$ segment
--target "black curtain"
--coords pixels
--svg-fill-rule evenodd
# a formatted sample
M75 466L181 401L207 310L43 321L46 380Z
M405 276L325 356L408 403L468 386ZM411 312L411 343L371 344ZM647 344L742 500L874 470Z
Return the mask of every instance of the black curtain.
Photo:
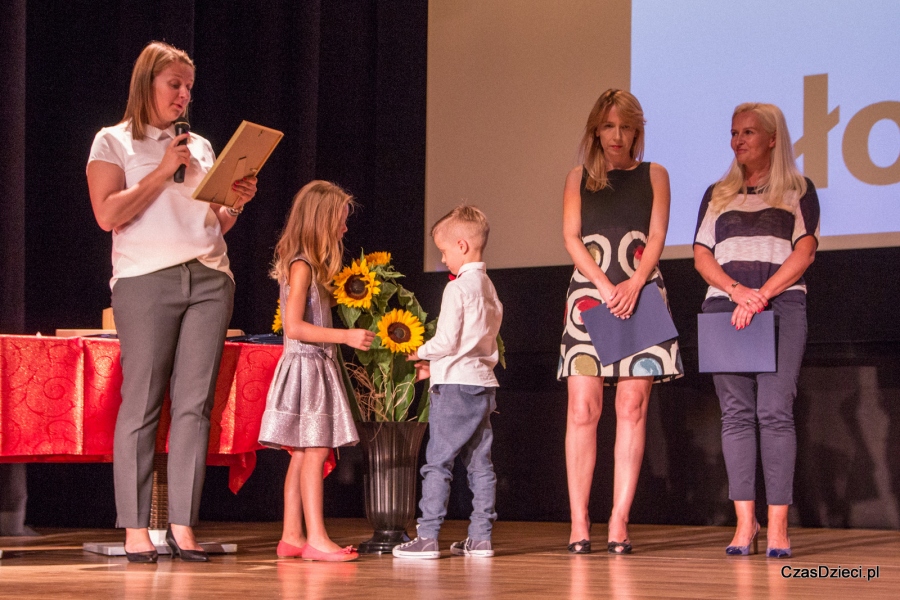
M19 11L3 21L3 73L12 93L4 97L0 135L9 140L2 151L11 176L4 178L3 229L3 310L2 332L50 332L59 327L99 327L100 311L108 305L110 236L94 224L84 174L87 152L95 131L119 121L124 111L131 68L142 47L151 40L163 40L189 51L197 66L195 92L190 112L192 128L221 150L243 118L282 130L286 135L261 174L258 195L227 239L238 288L233 326L254 333L268 330L278 289L265 275L273 248L294 192L315 176L336 181L356 195L363 208L348 237L348 249L377 246L394 251L405 271L421 271L422 239L407 232L421 230L424 162L424 79L426 6L419 2L234 2L186 2L177 0L59 3L41 0L15 4Z
M347 188L361 205L346 240L349 255L357 255L361 248L391 251L413 281L421 272L424 169L426 2L397 0L228 2L170 0L28 1L11 2L0 25L0 71L6 91L0 100L0 158L6 168L0 205L2 310L0 333L52 333L57 327L100 327L100 312L109 305L111 239L94 222L85 179L86 158L93 136L100 128L118 122L124 112L131 70L140 50L151 40L164 40L187 51L196 63L196 80L190 115L193 130L209 139L216 150L221 150L244 118L286 133L261 174L258 195L226 237L237 287L233 326L256 334L269 330L278 293L276 284L266 276L272 252L294 193L313 177L332 180ZM31 465L29 519L36 523L108 525L112 522L110 465ZM225 469L211 469L206 518L279 518L284 456L263 451L256 474L238 497L222 493ZM345 476L330 478L329 486L346 486L350 500L331 508L341 514L358 514L362 507L354 484ZM344 465L351 470L357 458L351 450Z
M0 236L0 333L20 333L24 332L25 316L25 117L26 94L25 75L26 66L25 23L26 13L24 0L10 0L4 10L4 17L0 23L0 78L3 82L4 93L0 95L0 162L4 167L4 176L0 178Z

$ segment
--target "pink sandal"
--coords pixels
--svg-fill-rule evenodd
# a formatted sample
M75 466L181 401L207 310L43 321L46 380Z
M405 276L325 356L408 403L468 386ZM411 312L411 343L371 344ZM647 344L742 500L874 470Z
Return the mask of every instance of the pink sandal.
M299 547L289 544L283 541L279 541L276 551L277 558L301 558L303 552L307 545Z
M302 550L302 559L310 561L341 562L352 561L358 559L359 555L352 546L347 546L336 552L328 553L318 550L307 543Z

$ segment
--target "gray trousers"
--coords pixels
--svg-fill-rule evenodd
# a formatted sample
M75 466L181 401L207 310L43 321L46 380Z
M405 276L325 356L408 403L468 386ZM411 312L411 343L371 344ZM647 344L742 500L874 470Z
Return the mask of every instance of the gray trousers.
M168 387L172 398L168 462L168 514L170 523L193 526L198 522L200 498L204 481L211 412L225 335L233 307L234 283L228 275L192 261L145 275L120 279L113 288L112 302L120 344L123 375L122 402L117 418L114 441L114 478L118 527L145 528L149 526L154 448L163 400Z
M793 503L793 483L796 455L796 437L793 414L793 403L797 393L797 382L807 339L806 295L799 291L791 291L774 298L771 302L776 319L777 371L773 373L745 374L715 374L713 377L722 413L722 443L729 483L729 498L734 501L751 501L756 499L757 431L759 435L759 450L762 462L767 501L768 505L789 505ZM704 312L721 312L732 311L735 305L725 298L708 300L704 305Z
M418 521L418 536L436 540L447 510L454 461L459 454L467 470L469 486L473 494L473 510L467 536L476 541L491 540L492 524L497 516L495 510L496 479L491 459L491 447L493 439L490 416L496 407L495 398L496 388L466 385L447 384L434 386L431 391L431 406L429 416L429 440L426 450L426 462L421 471L423 478L420 506L422 515Z

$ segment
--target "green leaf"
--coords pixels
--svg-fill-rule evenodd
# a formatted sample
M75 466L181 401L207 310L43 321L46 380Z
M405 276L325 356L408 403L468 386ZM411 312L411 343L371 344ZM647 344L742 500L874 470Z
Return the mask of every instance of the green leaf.
M436 330L438 319L436 318L429 322L425 323L424 328L424 340L427 341L434 337Z
M362 365L368 369L369 369L370 365L388 365L390 361L391 352L388 350L376 345L376 342L380 340L376 337L370 349L366 351L356 350L356 354Z
M388 311L388 303L397 291L397 287L395 284L385 281L381 282L381 290L378 295L374 299L374 303L376 307L376 313L383 314Z
M428 422L430 411L430 397L429 380L425 380L425 386L418 402L417 413L417 420L420 422Z
M362 313L356 322L356 327L364 329L373 330L373 325L375 321L373 317L370 313L366 312L367 313Z
M395 354L395 359L392 370L392 376L397 380L404 378L415 372L414 362L406 360L406 355L402 354Z
M393 280L405 277L404 275L398 272L391 266L377 265L374 269L376 273L380 278Z
M394 404L393 415L394 421L403 421L407 420L408 412L410 406L415 396L415 373L399 381L395 387L393 396L393 406Z
M342 321L347 328L352 328L361 314L360 308L350 307L339 303L338 308L338 313Z
M506 353L505 344L502 338L498 332L498 334L496 339L498 347L499 363L506 370L506 366L505 353Z
M374 362L366 368L377 394L381 394L381 396L375 403L373 410L373 421L382 421L389 420L390 413L387 412L387 403L385 394L386 388L390 385L390 381L385 379L386 372L383 367Z
M384 386L384 419L389 421L393 420L395 405L395 381L390 377L391 365L379 365L378 367Z
M402 286L398 286L399 288L397 295L401 306L410 312L415 316L424 324L427 318L427 314L416 299L414 294Z
M371 369L369 370L373 384L377 392L383 392L385 384L384 372L377 363L371 363Z
M415 393L416 371L414 362L406 360L405 356L399 355L395 355L392 367L391 375L393 380L396 384L393 391L393 416L395 421L403 421L407 420L410 407L415 398Z
M366 367L372 362L373 358L373 354L371 349L368 351L355 350L356 355L360 362L362 366Z

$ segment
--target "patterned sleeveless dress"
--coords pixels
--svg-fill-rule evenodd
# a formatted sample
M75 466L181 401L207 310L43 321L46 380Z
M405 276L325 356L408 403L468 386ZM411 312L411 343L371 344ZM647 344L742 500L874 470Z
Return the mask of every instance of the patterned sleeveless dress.
M268 392L265 411L262 418L259 443L266 446L277 448L337 447L356 444L359 439L336 359L336 344L308 343L290 338L284 335L284 351L278 363ZM330 295L314 278L308 291L304 320L316 326L332 327ZM285 308L290 288L288 282L282 282L280 289L281 306ZM309 262L303 256L293 259Z
M653 195L650 179L650 162L643 162L631 170L613 170L608 173L610 186L594 192L586 189L587 172L583 172L581 186L582 240L593 258L614 285L627 280L636 270L648 238ZM616 385L618 377L637 376L652 376L655 383L683 376L683 369L677 339L667 341L608 365L602 365L581 319L581 313L602 303L598 289L575 268L568 291L558 373L558 380L573 375L604 376L604 385ZM658 267L651 275L647 283L655 283L667 304L666 290Z

